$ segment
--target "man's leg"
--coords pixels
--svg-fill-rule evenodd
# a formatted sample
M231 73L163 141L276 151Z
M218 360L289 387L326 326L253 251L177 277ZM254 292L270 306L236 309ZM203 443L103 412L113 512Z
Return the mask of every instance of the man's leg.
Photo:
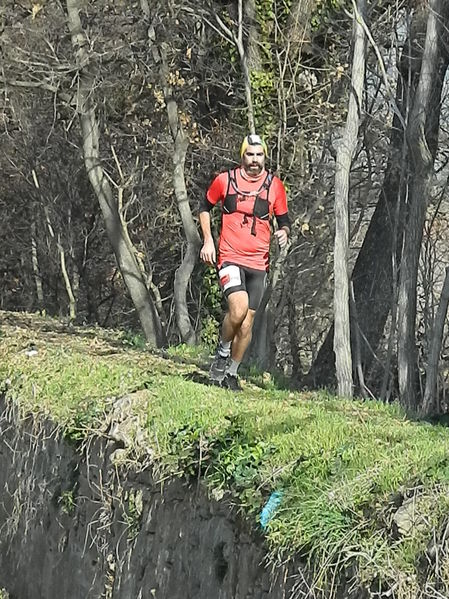
M225 375L221 383L223 387L236 391L238 391L242 389L238 380L237 372L246 350L251 340L255 310L248 309L247 313L232 341L231 360L227 366Z
M221 386L234 391L242 391L237 375L237 372L246 350L251 340L255 312L257 311L248 309L246 315L236 333L232 342L231 359L227 365L225 374L221 382Z
M226 342L230 342L234 340L247 316L248 312L248 295L246 291L237 291L230 294L227 299L228 307L223 323L222 328L221 339Z
M246 318L248 311L248 295L246 291L239 290L229 294L227 298L228 308L222 325L220 341L213 361L210 368L209 373L210 379L214 382L221 383L225 376L228 364L231 344L235 340L242 325Z
M235 331L232 342L231 359L226 368L226 373L221 383L225 387L235 390L241 389L237 376L238 369L251 340L255 313L262 299L264 291L266 287L267 275L266 271L261 271L250 269L244 269L245 275L245 283L248 300L248 306L245 316L240 325ZM227 330L229 337L232 331Z
M248 302L245 316L241 323L241 326L237 328L234 334L232 345L232 360L239 363L242 361L245 352L248 347L252 337L252 331L255 314L258 307L261 301L266 287L267 275L266 271L261 271L250 269L245 269L245 282ZM236 374L236 369L235 372L231 369L232 374Z
M239 290L229 294L227 298L228 308L222 326L220 340L216 352L215 357L209 369L209 376L211 380L216 383L221 383L225 375L229 360L231 344L246 317L248 310L248 296L246 291Z
M252 338L252 329L256 311L254 310L248 309L246 316L238 329L233 339L232 345L231 356L233 360L240 363L243 359L246 350Z

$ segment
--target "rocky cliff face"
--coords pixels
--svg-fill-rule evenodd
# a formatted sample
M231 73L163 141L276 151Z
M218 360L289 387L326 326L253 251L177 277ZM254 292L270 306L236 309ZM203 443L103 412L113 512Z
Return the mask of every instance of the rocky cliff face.
M16 409L2 400L0 407L0 588L4 585L12 599L257 599L267 598L278 599L299 595L292 589L297 576L287 576L287 567L270 568L266 565L262 539L257 537L225 502L212 501L199 485L187 483L183 478L159 481L150 465L137 471L116 466L118 443L96 436L76 449L63 438L61 432L52 423L20 418Z

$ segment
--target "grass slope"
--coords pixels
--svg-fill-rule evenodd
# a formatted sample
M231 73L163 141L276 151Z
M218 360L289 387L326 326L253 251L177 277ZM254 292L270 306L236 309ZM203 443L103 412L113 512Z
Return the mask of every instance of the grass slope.
M449 433L447 428L409 421L398 407L375 402L345 401L320 393L295 393L247 384L240 394L188 380L202 375L190 354L173 349L170 357L131 347L125 334L98 329L70 328L49 319L24 314L0 313L0 383L5 394L18 402L24 412L51 416L72 439L82 439L94 432L104 432L106 414L116 408L118 398L127 396L126 418L133 423L127 430L128 456L148 454L162 476L179 473L203 478L214 498L226 497L240 507L258 528L260 512L274 490L282 492L282 501L264 531L273 559L299 554L308 559L314 576L315 595L331 596L340 571L370 589L372 596L406 598L449 597L449 554L446 539L449 528ZM37 354L29 356L30 343L36 346Z

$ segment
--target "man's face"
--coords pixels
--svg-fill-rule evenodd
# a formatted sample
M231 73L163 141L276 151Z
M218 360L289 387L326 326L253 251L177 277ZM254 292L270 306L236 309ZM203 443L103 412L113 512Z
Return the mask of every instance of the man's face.
M242 157L242 166L246 173L252 176L259 175L263 171L265 163L265 156L263 148L261 145L250 145L245 151Z

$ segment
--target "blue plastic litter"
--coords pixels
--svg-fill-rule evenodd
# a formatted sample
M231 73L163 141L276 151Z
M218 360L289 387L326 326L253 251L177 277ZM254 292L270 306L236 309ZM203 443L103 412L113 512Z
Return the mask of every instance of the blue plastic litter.
M283 491L279 490L272 492L268 500L262 510L260 516L260 523L263 530L265 530L269 522L270 522L274 515L282 500L283 495Z

